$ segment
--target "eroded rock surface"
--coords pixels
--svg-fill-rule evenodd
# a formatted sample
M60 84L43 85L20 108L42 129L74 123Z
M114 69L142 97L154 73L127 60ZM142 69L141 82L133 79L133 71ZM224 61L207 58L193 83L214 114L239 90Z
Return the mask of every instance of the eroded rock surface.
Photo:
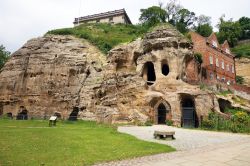
M243 77L244 79L244 84L249 87L250 87L250 59L246 58L239 58L241 59L237 59L235 60L236 66L236 74Z
M167 120L173 120L175 125L185 125L198 126L202 116L207 116L208 112L212 110L219 111L219 105L216 96L212 93L201 91L198 86L187 84L185 81L194 78L195 74L191 73L191 78L187 68L196 68L193 55L192 48L192 44L173 28L169 27L158 27L152 32L147 34L143 39L139 39L131 43L118 46L109 52L107 58L96 49L85 41L68 36L47 36L28 41L21 49L14 53L0 73L0 102L2 106L3 114L10 113L16 115L24 110L28 111L29 118L36 115L42 116L51 115L58 113L64 118L76 116L79 118L112 123L127 123L136 122L142 123L150 120L157 124L163 123ZM187 118L191 116L191 120Z

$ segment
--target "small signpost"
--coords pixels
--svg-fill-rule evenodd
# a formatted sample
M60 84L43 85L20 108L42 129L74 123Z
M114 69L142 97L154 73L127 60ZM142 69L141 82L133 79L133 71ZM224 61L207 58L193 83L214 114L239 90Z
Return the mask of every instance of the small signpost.
M50 127L55 126L56 126L57 116L51 116L49 120L49 125Z

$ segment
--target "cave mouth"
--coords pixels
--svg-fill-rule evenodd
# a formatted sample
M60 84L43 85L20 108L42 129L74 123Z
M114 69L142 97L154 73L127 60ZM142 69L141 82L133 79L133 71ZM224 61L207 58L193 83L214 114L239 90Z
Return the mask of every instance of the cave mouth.
M165 77L166 76L169 74L169 67L167 61L163 60L162 63L161 67L162 73Z
M224 113L226 112L226 108L227 109L230 108L228 109L232 108L232 106L230 102L231 101L228 101L220 98L218 99L219 107L221 112Z
M168 111L163 103L161 103L158 107L157 112L158 110L158 124L166 124L166 120L167 114L169 111Z
M156 80L155 70L154 68L154 64L151 62L146 62L144 66L143 73L143 78L147 81L147 85L153 85Z
M74 107L72 112L70 114L68 120L71 121L76 121L78 116L79 110L79 108L78 107Z
M24 110L21 110L21 112L19 112L16 118L16 120L28 120L28 111L26 109L22 109Z
M195 108L195 106L193 98L189 97L183 97L181 101L182 113L182 119L181 119L182 121L181 126L185 128L193 128L193 127L197 128L199 125L199 123L197 115Z
M6 114L7 117L11 119L13 119L13 116L11 112L10 112Z

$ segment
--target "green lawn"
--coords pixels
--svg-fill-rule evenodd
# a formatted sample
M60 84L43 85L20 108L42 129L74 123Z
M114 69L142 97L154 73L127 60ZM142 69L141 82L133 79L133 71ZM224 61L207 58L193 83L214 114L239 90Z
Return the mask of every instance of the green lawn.
M71 28L65 28L52 30L47 32L47 34L64 35L72 35L79 38L83 38L87 40L99 48L105 54L115 46L121 43L125 43L130 42L144 35L149 29L148 27L140 25L135 25L115 24L115 25L104 23L93 23L91 24L83 24L79 26Z
M90 165L101 162L115 160L119 160L129 158L166 152L174 151L174 149L168 146L139 140L132 136L119 133L114 128L103 125L100 125L93 122L80 121L76 122L58 122L57 127L48 128L48 121L31 120L23 121L0 119L0 166L5 165L31 166L38 165L58 165L62 166L79 165Z

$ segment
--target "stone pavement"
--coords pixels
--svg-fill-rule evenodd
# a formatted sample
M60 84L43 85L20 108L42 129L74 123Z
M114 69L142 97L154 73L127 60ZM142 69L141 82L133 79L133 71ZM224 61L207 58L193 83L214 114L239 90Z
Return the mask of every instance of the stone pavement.
M117 161L99 164L98 166L197 166L201 165L204 166L250 166L250 136L248 135L228 133L194 130L192 130L156 125L158 126L146 127L119 127L119 131L131 134L135 136L140 139L167 144L173 146L178 150L176 152L159 154L150 156L146 156L128 160ZM176 140L170 141L158 140L154 140L152 134L155 129L167 129L176 131Z

